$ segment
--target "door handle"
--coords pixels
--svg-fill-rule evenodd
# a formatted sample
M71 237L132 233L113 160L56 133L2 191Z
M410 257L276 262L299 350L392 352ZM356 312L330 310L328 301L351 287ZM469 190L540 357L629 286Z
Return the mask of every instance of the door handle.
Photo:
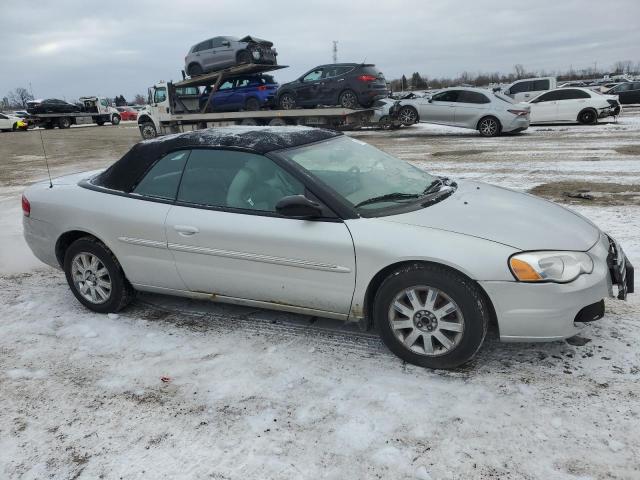
M183 236L190 236L199 233L199 229L197 227L184 225L174 225L174 230L178 232L178 234L182 235Z

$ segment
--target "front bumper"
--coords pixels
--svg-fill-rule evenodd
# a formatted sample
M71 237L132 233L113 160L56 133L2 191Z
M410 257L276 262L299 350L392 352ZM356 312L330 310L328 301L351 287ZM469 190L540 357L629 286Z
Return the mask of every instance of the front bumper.
M582 275L575 280L566 284L550 283L525 283L513 281L479 281L493 303L498 322L501 340L514 342L545 341L559 340L576 335L584 326L582 322L599 318L601 314L585 315L584 311L595 312L594 304L599 303L603 298L614 296L614 284L618 284L618 295L620 292L619 277L613 276L610 270L610 239L602 233L600 241L588 251L594 262L594 268L591 274ZM633 267L625 262L626 292L633 292Z

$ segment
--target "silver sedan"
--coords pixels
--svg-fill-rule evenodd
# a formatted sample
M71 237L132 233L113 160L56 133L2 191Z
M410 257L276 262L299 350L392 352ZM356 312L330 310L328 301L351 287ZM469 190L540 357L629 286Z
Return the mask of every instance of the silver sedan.
M474 181L456 181L431 175L368 145L337 132L301 127L242 127L196 131L139 143L107 170L72 175L30 186L23 195L24 235L35 255L49 265L63 269L72 292L83 305L96 312L115 312L127 306L137 290L170 294L360 322L367 328L376 328L387 346L405 361L432 368L452 368L469 361L482 344L490 322L496 322L503 341L545 341L562 339L579 333L582 323L600 318L604 312L604 298L615 293L622 299L633 290L633 270L619 245L589 221L571 211L541 199Z
M398 116L401 123L405 125L420 122L439 124L478 130L482 136L497 136L503 133L518 133L528 128L529 122L530 105L525 103L516 103L510 98L500 93L478 88L457 87L443 90L436 93L402 101Z

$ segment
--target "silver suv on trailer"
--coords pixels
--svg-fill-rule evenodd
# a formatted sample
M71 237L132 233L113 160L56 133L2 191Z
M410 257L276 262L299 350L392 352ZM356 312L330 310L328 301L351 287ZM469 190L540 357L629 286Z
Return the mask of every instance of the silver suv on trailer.
M185 73L191 77L211 72L235 65L247 63L277 65L277 51L273 48L273 43L269 41L250 36L246 36L240 39L232 36L218 36L199 43L191 47L185 58Z

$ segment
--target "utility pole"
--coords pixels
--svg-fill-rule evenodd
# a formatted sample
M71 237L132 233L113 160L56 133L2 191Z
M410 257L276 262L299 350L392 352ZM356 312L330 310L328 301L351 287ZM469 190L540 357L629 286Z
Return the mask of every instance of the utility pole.
M337 47L338 41L333 40L333 46L332 50L333 54L333 62L334 64L337 63Z

